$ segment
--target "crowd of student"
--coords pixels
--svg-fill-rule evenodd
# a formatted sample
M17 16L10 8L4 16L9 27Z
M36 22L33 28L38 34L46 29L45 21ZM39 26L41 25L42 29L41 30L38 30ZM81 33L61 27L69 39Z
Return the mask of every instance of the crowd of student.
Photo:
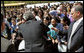
M11 42L14 46L16 51L20 51L19 46L20 48L20 44L24 39L23 35L20 33L18 33L18 30L20 25L25 23L26 21L27 23L26 18L28 16L27 13L29 11L31 11L35 18L34 20L36 21L40 21L39 20L43 22L45 26L46 26L50 29L46 32L48 37L46 38L47 42L47 47L52 51L58 52L56 51L62 52L66 52L67 46L67 34L64 34L64 35L60 33L61 34L57 34L59 33L54 30L56 27L59 31L68 30L70 23L74 21L74 20L71 15L71 8L76 5L80 5L82 6L84 5L80 2L76 2L78 3L69 4L71 3L65 3L67 4L62 3L58 5L54 5L56 4L50 6L50 2L48 5L45 5L42 7L39 6L39 7L34 6L34 8L30 7L31 8L26 8L26 7L18 9L7 10L6 13L6 17L4 19L5 28L1 33L1 37L2 37L9 40L10 42L11 40ZM26 49L24 48L25 46L23 45L23 49ZM63 46L63 49L60 47ZM33 18L29 18L29 20L31 19ZM64 45L61 45L62 44Z

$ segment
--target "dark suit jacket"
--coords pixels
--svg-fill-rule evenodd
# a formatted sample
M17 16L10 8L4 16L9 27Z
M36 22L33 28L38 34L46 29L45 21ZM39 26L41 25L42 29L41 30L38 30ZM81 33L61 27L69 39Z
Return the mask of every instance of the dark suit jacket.
M77 52L82 52L83 50L83 19L80 23L72 36L71 41L71 42L70 46L71 44L70 49L67 50L71 52L79 51ZM73 23L71 24L70 24L68 32L68 42L71 34L72 28L72 27L74 23Z
M12 42L10 41L9 40L2 37L1 38L1 52L16 52L14 44L10 43Z
M44 31L43 30L45 29L42 29L46 26L43 26L41 21L32 21L30 20L26 22L27 23L22 24L19 26L20 28L18 32L21 32L25 41L25 48L26 46L25 52L44 52L45 51L44 48L44 43L43 39Z
M8 46L12 43L10 41L2 37L1 38L1 52L7 52L7 50Z

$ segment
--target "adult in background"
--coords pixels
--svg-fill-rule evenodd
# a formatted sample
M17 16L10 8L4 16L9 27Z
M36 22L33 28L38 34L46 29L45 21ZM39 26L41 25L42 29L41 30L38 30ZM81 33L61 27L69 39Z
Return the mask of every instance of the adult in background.
M11 41L8 40L8 39L4 38L1 36L1 52L16 52L15 48L15 49L13 44L11 44ZM3 21L4 19L3 19L3 15L1 14L1 33L4 31L5 28L5 22ZM1 34L2 35L2 34Z
M83 52L83 6L79 5L75 5L77 6L73 6L71 10L71 14L73 19L74 19L74 22L71 23L67 32L66 33L68 32L68 37L66 38L68 38L67 42L68 40L68 44L67 51L70 52ZM55 29L53 30L58 31L61 32L55 28ZM65 32L60 33L63 34L65 34Z
M75 5L77 6L73 6L71 10L71 13L72 17L75 21L69 26L68 37L68 52L83 52L83 6L79 5Z
M29 12L25 13L26 16L24 17L26 21L25 23L20 25L19 28L18 32L20 32L22 34L25 41L25 52L45 52L44 43L45 43L44 39L43 39L45 35L44 30L45 32L44 27L45 27L42 22L43 21L35 21L35 19L31 11L27 11Z

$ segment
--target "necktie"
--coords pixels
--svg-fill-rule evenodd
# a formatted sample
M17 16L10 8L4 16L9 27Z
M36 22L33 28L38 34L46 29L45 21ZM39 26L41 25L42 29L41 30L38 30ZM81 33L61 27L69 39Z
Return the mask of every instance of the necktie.
M70 50L71 38L72 38L71 34L68 42L68 49ZM74 23L77 21L74 21L73 24L74 26Z

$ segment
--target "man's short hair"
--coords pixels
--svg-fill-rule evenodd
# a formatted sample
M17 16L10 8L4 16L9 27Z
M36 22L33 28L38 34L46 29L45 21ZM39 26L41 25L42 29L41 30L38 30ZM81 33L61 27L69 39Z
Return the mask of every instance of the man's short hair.
M34 19L34 15L33 15L32 11L26 11L28 12L24 13L23 18L28 21L29 20L30 20Z
M79 11L82 15L83 13L83 6L79 5L78 5L71 7L75 9L75 11Z

